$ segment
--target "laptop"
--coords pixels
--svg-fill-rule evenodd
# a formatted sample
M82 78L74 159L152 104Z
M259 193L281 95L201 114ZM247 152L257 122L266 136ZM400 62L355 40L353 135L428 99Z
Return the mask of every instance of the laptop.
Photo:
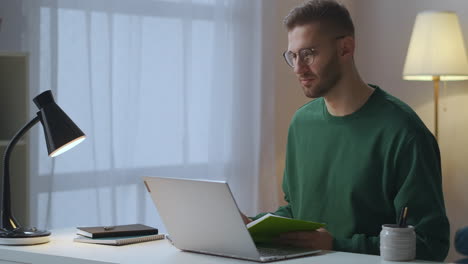
M243 221L238 208L227 183L223 181L217 181L182 179L155 177L143 177L144 182L168 232L172 244L181 250L199 253L263 262L281 260L314 254L321 251L308 249L275 247L276 246L261 247L255 244Z

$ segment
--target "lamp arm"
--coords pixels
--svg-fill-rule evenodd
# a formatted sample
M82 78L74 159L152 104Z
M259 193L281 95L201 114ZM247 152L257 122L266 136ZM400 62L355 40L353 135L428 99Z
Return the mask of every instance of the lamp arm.
M10 187L9 166L9 162L11 154L13 149L17 143L24 135L31 128L40 121L40 117L36 116L30 121L22 128L18 131L9 143L5 151L4 156L3 163L4 167L3 174L3 181L2 204L0 222L0 229L12 230L20 226L13 216L11 210L11 200Z

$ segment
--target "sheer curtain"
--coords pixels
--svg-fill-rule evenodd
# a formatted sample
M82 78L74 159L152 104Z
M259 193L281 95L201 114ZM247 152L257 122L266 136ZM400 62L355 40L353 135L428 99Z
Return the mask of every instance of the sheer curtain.
M30 76L31 98L42 91L51 89L58 103L87 135L87 141L53 160L47 156L42 130L36 127L30 139L32 152L30 163L30 222L42 228L54 228L89 225L114 225L140 222L164 228L141 180L141 176L160 176L185 178L228 180L240 209L251 215L261 210L276 207L273 121L274 90L269 87L273 82L269 69L274 67L262 57L265 47L270 47L265 12L273 10L274 2L245 0L79 0L33 0L23 2L28 19L28 31L25 41L31 53ZM31 116L36 113L31 106Z

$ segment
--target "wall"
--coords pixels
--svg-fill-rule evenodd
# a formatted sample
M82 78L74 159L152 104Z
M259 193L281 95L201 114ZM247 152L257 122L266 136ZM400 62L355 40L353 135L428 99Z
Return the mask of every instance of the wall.
M377 84L387 91L409 104L418 114L429 128L433 128L433 87L431 82L403 81L402 76L403 66L415 18L417 13L424 10L448 10L457 11L465 38L465 46L467 46L468 30L468 1L450 0L441 1L435 0L414 0L410 1L402 0L349 0L341 2L348 6L355 22L357 43L356 62L365 81ZM465 159L468 155L468 137L466 132L468 128L468 82L449 82L446 89L442 88L439 110L439 143L441 151L443 171L443 181L446 207L451 225L451 237L452 243L455 230L468 224L468 195L466 195L466 186L468 186L468 163ZM296 109L307 101L304 97L294 76L280 57L276 73L277 83L277 101L276 140L277 150L276 154L278 183L281 183L282 173L284 166L284 159L287 129L290 118ZM280 28L280 22L291 8L302 1L279 1L278 16L278 28ZM275 54L281 54L287 45L286 33L279 33L277 42L279 44ZM461 257L454 249L452 244L447 261L454 261ZM278 197L281 202L283 197Z

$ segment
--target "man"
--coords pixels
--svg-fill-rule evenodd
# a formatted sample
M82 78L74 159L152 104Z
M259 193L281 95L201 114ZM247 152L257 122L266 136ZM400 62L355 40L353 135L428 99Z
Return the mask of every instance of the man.
M417 259L442 261L446 257L449 246L449 224L446 216L442 190L440 156L436 140L411 108L375 85L368 85L361 79L353 59L355 48L354 27L346 7L330 0L321 1L317 0L305 3L293 9L284 20L288 33L288 49L284 54L286 61L293 69L306 96L315 99L296 111L289 128L283 188L287 205L279 208L275 214L287 217L326 223L326 229L310 232L293 232L282 235L279 240L285 244L302 247L373 254L379 254L379 235L382 224L396 223L402 208L408 207L407 223L414 226L417 237ZM244 216L245 223L252 220Z

